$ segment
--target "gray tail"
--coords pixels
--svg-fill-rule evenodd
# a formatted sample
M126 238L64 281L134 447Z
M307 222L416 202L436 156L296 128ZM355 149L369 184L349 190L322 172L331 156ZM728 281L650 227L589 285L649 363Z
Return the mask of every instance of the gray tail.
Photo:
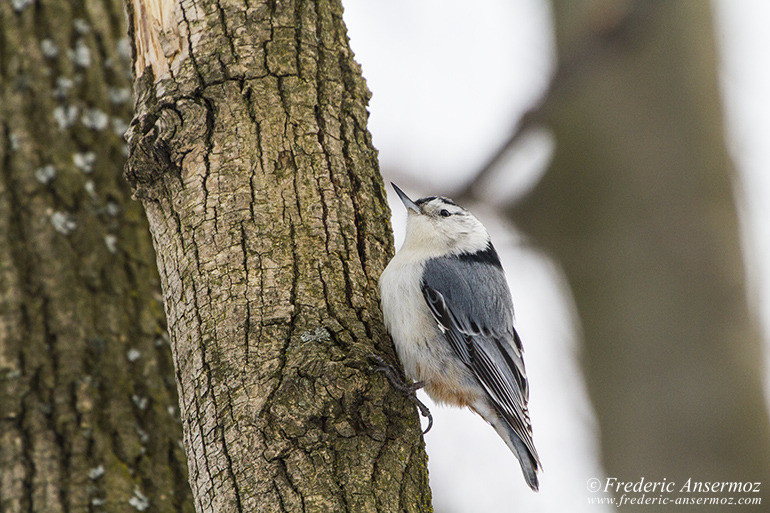
M525 479L530 488L534 491L538 491L539 487L539 483L537 473L542 467L530 436L528 444L517 434L503 415L496 412L494 422L490 422L495 429L511 450L516 456L520 464Z
M518 459L525 479L529 487L534 491L538 491L539 487L539 483L537 473L539 466L539 462L536 455L532 454L529 450L513 431L508 428L508 436L511 443L509 444Z

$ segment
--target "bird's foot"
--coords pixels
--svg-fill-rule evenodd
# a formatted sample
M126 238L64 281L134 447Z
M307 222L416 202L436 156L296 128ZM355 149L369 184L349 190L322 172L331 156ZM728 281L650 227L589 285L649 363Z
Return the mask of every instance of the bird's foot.
M382 372L386 376L394 388L398 389L406 394L413 394L418 390L425 386L425 382L418 382L408 383L401 379L398 374L396 368L381 357L373 354L368 357L377 364L376 372Z
M418 399L416 395L416 391L424 387L425 383L421 381L409 383L400 378L394 366L378 355L373 354L368 357L377 364L376 371L384 374L393 387L404 393L417 407L421 415L427 418L428 422L428 426L423 432L425 435L432 427L433 423L433 419L428 407Z

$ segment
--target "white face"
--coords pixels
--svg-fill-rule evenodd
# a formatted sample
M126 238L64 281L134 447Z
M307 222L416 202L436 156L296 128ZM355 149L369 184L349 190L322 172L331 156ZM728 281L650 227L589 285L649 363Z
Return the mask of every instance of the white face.
M425 256L439 256L448 254L471 253L486 249L489 239L488 233L482 224L468 211L445 198L437 197L419 199L415 203L420 212L408 208L408 215L404 248L421 253Z

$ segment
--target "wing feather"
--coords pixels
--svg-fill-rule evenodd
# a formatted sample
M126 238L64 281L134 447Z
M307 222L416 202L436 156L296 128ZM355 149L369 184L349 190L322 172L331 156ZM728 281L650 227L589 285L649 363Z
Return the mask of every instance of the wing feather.
M422 289L425 300L447 341L458 357L470 370L487 393L494 408L529 451L538 467L540 463L532 438L531 425L527 407L529 392L528 382L522 356L521 341L513 326L513 313L509 290L501 269L492 266L468 265L457 259L451 261L451 257L433 259L427 264L423 277Z

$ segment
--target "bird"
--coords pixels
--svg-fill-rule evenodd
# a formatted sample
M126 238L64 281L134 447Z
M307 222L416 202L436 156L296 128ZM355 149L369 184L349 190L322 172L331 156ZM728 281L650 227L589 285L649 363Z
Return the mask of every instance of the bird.
M413 201L395 184L391 183L407 210L406 236L402 246L385 268L379 280L380 295L385 325L391 336L407 377L415 382L408 390L423 388L436 403L470 408L491 425L517 458L528 486L535 491L539 489L538 473L543 468L534 445L528 408L529 386L524 364L522 342L514 326L512 298L499 256L485 227L472 213L446 197L430 196Z

